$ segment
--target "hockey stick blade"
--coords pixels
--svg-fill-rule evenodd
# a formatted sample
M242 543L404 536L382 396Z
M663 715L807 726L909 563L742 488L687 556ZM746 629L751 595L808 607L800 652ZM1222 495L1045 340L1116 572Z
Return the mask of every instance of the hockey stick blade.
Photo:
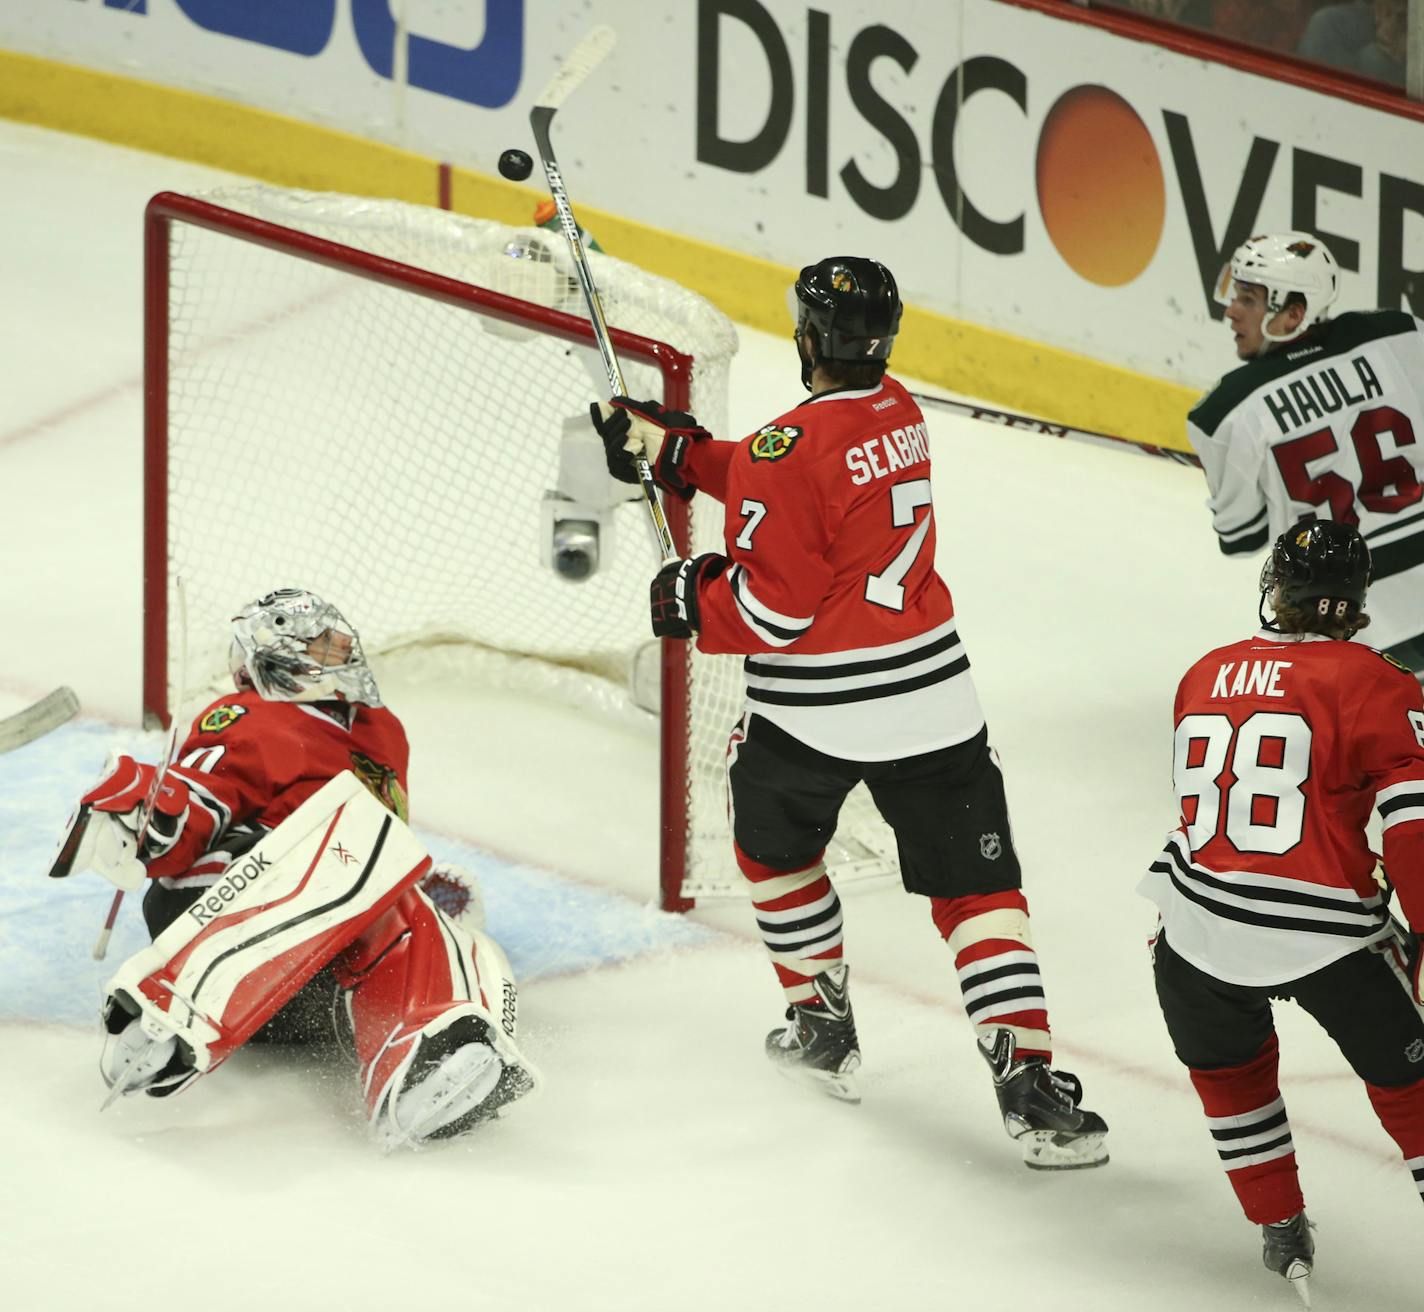
M919 403L932 405L989 423L1059 438L1125 449L1132 449L1145 454L1168 459L1179 464L1201 467L1200 458L1193 453L1120 436L1075 427L951 398L911 391L911 396Z
M79 709L79 701L72 688L61 686L33 705L11 716L0 720L0 754L16 749L52 731L70 719Z
M611 51L616 43L616 32L608 25L599 25L590 30L564 60L535 103L535 108L558 109L572 93Z

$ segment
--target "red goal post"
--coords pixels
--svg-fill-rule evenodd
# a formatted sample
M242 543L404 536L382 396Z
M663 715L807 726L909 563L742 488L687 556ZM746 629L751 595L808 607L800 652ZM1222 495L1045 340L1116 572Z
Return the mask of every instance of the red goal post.
M343 606L375 658L431 643L466 643L598 684L597 699L627 687L647 638L646 583L657 563L636 489L611 484L591 513L601 534L599 567L581 583L558 577L547 562L547 524L589 483L583 453L602 455L587 423L587 404L606 388L589 322L558 237L393 202L246 186L199 197L163 192L149 202L145 221L144 718L160 724L226 676L227 619L234 607L272 586L307 585ZM696 897L738 892L722 789L726 735L741 708L740 661L662 643L660 901L666 909L688 909ZM630 391L697 414L714 432L725 432L729 367L736 331L700 296L597 252L590 259ZM689 508L673 497L666 510L679 552L714 549L721 543L721 506L700 497ZM837 851L847 869L883 873L892 845L858 822L852 803ZM181 575L186 618L181 626L169 602Z

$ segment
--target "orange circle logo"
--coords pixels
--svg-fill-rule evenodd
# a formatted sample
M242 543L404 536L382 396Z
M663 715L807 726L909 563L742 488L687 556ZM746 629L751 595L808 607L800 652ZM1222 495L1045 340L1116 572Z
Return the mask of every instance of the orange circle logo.
M1162 165L1146 125L1124 98L1104 86L1081 86L1065 91L1048 113L1037 145L1036 178L1039 207L1049 236L1064 261L1085 280L1107 287L1122 286L1140 275L1153 258L1163 231L1166 203Z

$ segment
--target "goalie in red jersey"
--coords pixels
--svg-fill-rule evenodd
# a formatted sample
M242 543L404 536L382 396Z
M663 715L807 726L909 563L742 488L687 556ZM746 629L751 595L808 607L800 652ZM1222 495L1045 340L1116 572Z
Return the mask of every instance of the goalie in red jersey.
M52 874L92 867L128 890L146 886L142 909L154 944L122 966L107 990L102 1070L114 1093L174 1094L252 1038L338 1042L354 1053L373 1129L388 1146L451 1136L471 1128L534 1087L536 1077L515 1046L516 987L504 953L482 930L477 885L457 867L434 867L405 823L408 746L400 721L383 705L356 633L336 608L308 592L286 588L262 597L234 617L231 664L237 691L210 704L194 721L167 771L120 756L81 802Z
M1420 1014L1419 935L1424 926L1424 702L1418 682L1400 662L1350 638L1369 623L1363 610L1370 573L1370 552L1356 528L1324 520L1300 523L1277 539L1261 575L1261 633L1204 656L1186 673L1177 692L1173 773L1182 821L1140 886L1162 913L1153 953L1157 991L1172 1042L1201 1100L1220 1159L1248 1219L1262 1226L1265 1265L1303 1288L1313 1266L1314 1245L1299 1183L1290 1125L1278 1081L1278 1049L1271 999L1293 999L1328 1031L1362 1081L1380 1122L1398 1145L1418 1189L1424 1194L1424 1020ZM1384 859L1380 875L1365 829L1375 811L1381 818ZM1408 930L1388 914L1391 891Z
M1002 1116L1031 1167L1089 1167L1107 1161L1102 1117L1081 1108L1078 1080L1053 1070L1046 1004L1004 794L946 585L936 571L928 428L911 394L885 370L902 311L891 271L869 259L837 256L803 269L796 285L796 345L808 398L739 442L717 442L688 415L620 397L592 411L614 477L635 482L635 457L645 455L661 487L685 498L701 491L725 504L725 551L667 563L651 585L653 633L695 640L703 652L745 654L747 711L731 734L729 772L735 855L750 890L757 922L789 1006L786 1025L767 1036L766 1053L783 1070L853 1102L860 1056L842 942L842 907L822 859L845 797L862 780L895 833L904 887L929 898L932 918L953 953L964 1001L993 1074Z

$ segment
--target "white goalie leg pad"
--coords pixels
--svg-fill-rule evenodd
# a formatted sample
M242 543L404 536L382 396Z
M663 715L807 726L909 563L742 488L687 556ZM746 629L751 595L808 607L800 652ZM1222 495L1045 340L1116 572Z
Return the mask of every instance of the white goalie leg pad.
M381 805L348 770L328 782L261 842L239 859L148 947L123 964L108 985L107 1017L116 1007L139 1016L145 1033L156 1042L172 1037L185 1064L201 1074L218 1066L429 869L429 856L402 821Z

